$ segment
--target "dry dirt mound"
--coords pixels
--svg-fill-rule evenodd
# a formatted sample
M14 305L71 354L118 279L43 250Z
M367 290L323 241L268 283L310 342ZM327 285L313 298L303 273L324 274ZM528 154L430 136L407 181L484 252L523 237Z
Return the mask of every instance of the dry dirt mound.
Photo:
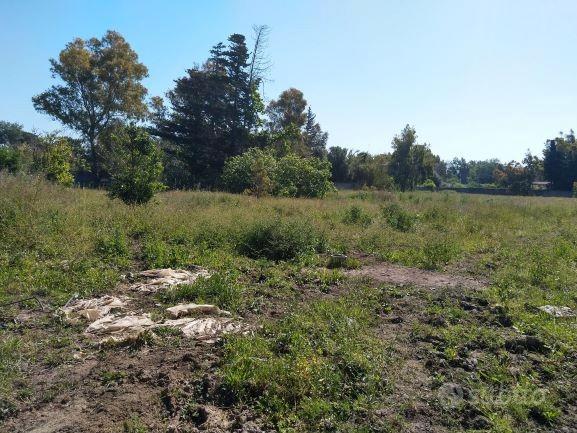
M387 263L377 263L357 269L349 271L347 275L354 276L368 277L378 282L391 284L401 286L412 286L437 289L442 288L454 288L481 289L487 285L486 281L464 276L424 270L416 268L408 267Z

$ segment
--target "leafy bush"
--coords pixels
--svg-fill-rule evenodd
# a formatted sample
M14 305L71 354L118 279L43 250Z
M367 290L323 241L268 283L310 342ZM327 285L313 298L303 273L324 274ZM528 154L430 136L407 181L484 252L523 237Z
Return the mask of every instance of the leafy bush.
M221 180L223 187L228 191L237 193L244 192L254 194L258 196L270 194L291 197L323 197L334 188L331 181L330 162L314 158L305 158L292 154L276 159L270 151L253 148L241 155L231 158L226 161Z
M74 179L71 173L72 147L68 139L54 135L47 135L41 138L41 143L44 148L42 159L42 169L47 179L65 186L71 186Z
M98 238L96 242L96 250L103 259L113 262L122 262L128 260L130 256L130 249L128 245L128 241L123 231L117 228L111 233Z
M422 257L419 264L422 268L433 270L441 269L445 265L449 263L458 253L458 250L455 244L446 240L437 240L429 243L422 249Z
M224 167L221 182L228 191L235 193L256 193L257 191L264 195L272 192L272 184L271 175L274 171L277 163L274 157L270 153L257 148L253 148L242 154L227 160Z
M274 174L274 191L276 195L292 197L323 197L329 192L335 190L331 180L331 167L328 161L315 158L302 158L293 154L290 154L279 159L276 170Z
M242 233L238 247L240 253L252 258L266 258L272 260L290 260L304 255L313 253L320 250L324 239L309 222L294 221L270 220L268 221L257 221L250 226Z
M110 174L109 197L114 198L119 198L127 204L145 204L153 197L155 193L164 189L164 185L159 180L162 173L162 154L156 143L144 129L134 126L123 126L115 129L110 136L109 163L108 170Z
M372 222L371 216L363 210L360 206L356 205L352 205L345 210L344 214L342 219L343 223L350 225L359 225L365 227L369 226Z
M414 224L415 218L407 212L399 205L396 203L392 203L382 208L382 213L383 217L387 224L396 230L404 232L411 230Z
M435 191L437 187L434 181L430 179L427 179L421 186L426 190L431 191Z
M17 172L20 166L20 158L19 154L17 150L9 147L4 146L0 146L0 170L6 170L11 173Z

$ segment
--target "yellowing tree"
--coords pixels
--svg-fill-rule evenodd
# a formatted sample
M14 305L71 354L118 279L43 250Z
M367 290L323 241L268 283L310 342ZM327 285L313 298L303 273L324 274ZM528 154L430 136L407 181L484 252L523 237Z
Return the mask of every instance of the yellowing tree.
M45 113L58 120L68 127L80 133L88 147L92 174L98 179L100 172L100 166L98 146L98 136L115 121L143 117L147 110L144 98L147 92L146 88L141 84L141 80L147 76L148 70L143 64L138 62L138 56L119 33L109 30L102 39L95 38L84 40L79 38L68 44L60 53L59 58L50 60L52 76L60 78L61 83L32 98L34 105L37 110Z

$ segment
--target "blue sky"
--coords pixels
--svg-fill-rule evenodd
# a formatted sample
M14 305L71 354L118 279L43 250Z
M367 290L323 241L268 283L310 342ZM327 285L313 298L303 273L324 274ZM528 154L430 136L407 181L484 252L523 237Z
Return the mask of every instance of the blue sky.
M264 97L273 98L288 87L301 88L321 124L330 133L329 144L377 153L389 151L392 137L408 123L415 126L421 141L430 143L432 150L445 159L460 156L470 159L499 158L503 160L521 159L526 149L540 154L545 139L577 125L577 0L553 0L379 0L246 0L174 1L0 0L0 119L21 123L28 129L47 131L61 127L32 108L31 97L51 85L48 58L57 56L66 43L77 37L101 37L108 28L121 32L150 70L146 82L150 95L163 95L187 68L206 59L210 47L233 33L250 34L252 24L268 24L271 28L269 52L273 64Z

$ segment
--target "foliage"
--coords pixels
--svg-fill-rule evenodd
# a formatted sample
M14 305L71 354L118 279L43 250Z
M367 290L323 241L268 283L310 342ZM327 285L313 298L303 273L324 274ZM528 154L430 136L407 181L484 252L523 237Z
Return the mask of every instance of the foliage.
M268 119L267 127L270 135L270 141L280 155L292 153L305 157L312 156L323 159L326 155L326 145L329 133L323 132L310 106L307 107L307 102L302 92L294 87L282 92L277 100L272 100L267 107L266 112Z
M279 322L268 324L262 332L255 336L231 338L227 343L223 376L224 383L242 404L251 404L270 416L279 429L290 428L298 431L342 431L338 427L358 417L382 397L387 387L385 370L387 358L380 341L371 332L371 302L348 300L313 302L300 311L295 311Z
M360 206L356 205L352 205L347 208L344 213L342 220L343 223L350 225L354 225L367 226L372 223L372 219L370 215L363 210Z
M0 121L0 146L17 147L17 145L24 142L33 140L35 135L23 130L23 126L21 124L4 121Z
M72 148L69 142L66 138L50 134L45 136L41 137L41 145L43 149L41 160L41 169L45 174L47 179L65 186L71 186L74 180L71 171Z
M189 69L186 76L176 80L176 85L167 95L171 109L166 109L157 98L154 118L156 135L166 139L171 143L167 150L186 165L190 177L188 186L199 184L206 186L213 186L219 178L226 159L240 154L251 147L251 132L259 125L262 102L258 93L260 79L251 75L252 67L244 35L234 34L228 38L228 45L220 43L213 47L210 58L202 66Z
M304 158L291 154L276 159L270 150L253 149L230 159L225 163L221 180L225 189L231 192L245 192L260 196L270 194L291 197L323 197L334 188L330 180L330 167L328 161L315 158Z
M439 159L430 150L427 144L420 145L415 142L417 138L415 129L407 125L401 133L394 138L392 142L393 152L391 156L389 171L395 182L402 191L414 189L415 186L429 178L433 179L435 166Z
M20 155L17 149L6 146L0 146L0 170L5 170L11 173L15 173L19 170L20 166Z
M334 190L334 186L330 180L331 175L330 170L330 164L328 161L315 158L303 158L290 154L279 159L273 176L275 185L273 190L276 195L291 197L323 197L328 193Z
M118 127L110 132L108 148L109 155L107 168L110 176L109 194L111 198L119 198L127 204L143 204L149 202L156 192L161 191L164 187L160 180L162 170L161 153L157 144L144 129L134 126Z
M321 249L323 245L323 236L308 222L297 220L285 221L277 219L257 221L242 231L239 241L238 248L240 253L253 258L264 258L272 260L291 260L314 252Z
M429 191L435 191L437 187L435 183L432 179L427 179L426 181L421 184L422 188Z
M101 133L115 121L131 118L142 118L147 111L143 100L147 92L141 81L149 73L143 64L138 62L138 56L119 33L109 30L101 39L94 38L87 40L78 38L68 44L60 53L58 59L51 59L51 73L63 82L32 98L36 109L47 114L80 133L89 146L92 174L98 178L100 174L100 157L97 140Z
M415 221L415 217L403 209L399 204L395 203L391 203L382 208L382 215L386 223L391 227L402 232L406 232L412 229Z
M533 176L528 168L514 161L512 161L500 169L496 169L494 175L495 179L498 184L511 190L513 193L525 195L531 191L531 184L533 180Z
M545 179L552 182L555 189L570 191L572 186L573 182L577 181L577 144L572 130L567 136L558 138L551 140L547 140L544 151L543 168Z
M242 154L227 160L224 167L221 181L225 189L231 192L238 193L246 192L260 196L270 194L273 190L272 179L276 170L277 161L271 153L257 148L253 148Z
M348 165L349 159L352 155L351 151L347 149L342 147L335 146L329 148L327 157L331 165L332 178L333 182L338 182L342 183L350 181L349 173L349 169Z

